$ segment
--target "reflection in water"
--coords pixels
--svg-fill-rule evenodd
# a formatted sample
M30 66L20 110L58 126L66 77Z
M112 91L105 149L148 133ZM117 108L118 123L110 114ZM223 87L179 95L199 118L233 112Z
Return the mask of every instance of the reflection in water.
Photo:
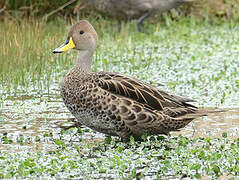
M53 145L46 141L39 143L35 141L36 136L42 137L46 133L52 132L54 137L54 138L60 136L61 129L59 125L73 118L72 116L65 107L59 95L58 89L52 94L43 94L43 96L29 96L24 95L16 97L13 96L6 99L1 106L0 113L0 135L7 133L14 140L12 144L0 144L0 150L11 151L20 151L30 149L53 150ZM233 108L224 110L227 112L210 114L210 116L197 119L184 128L180 131L171 133L173 136L181 134L190 138L201 137L221 137L223 132L227 132L229 137L233 138L239 136L239 108ZM103 134L90 131L82 134L82 139L103 138ZM33 140L28 143L24 143L24 145L20 145L16 143L18 138L22 136ZM79 141L79 139L75 139L75 141Z

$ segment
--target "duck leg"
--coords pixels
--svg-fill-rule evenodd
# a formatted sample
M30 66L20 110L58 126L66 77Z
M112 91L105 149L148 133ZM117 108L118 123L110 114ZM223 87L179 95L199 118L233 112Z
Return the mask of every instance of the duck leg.
M143 21L147 18L152 14L153 10L151 10L147 12L140 17L137 21L137 27L139 32L143 31L142 30L142 25Z

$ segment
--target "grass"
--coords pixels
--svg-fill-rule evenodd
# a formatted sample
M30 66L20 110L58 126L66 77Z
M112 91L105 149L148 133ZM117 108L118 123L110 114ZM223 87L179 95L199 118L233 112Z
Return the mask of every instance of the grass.
M6 7L7 14L11 14L11 16L18 17L39 17L44 15L53 11L57 8L63 5L69 1L65 0L54 1L40 0L33 0L35 1L29 0L24 0L20 1L16 0L3 0L5 1L0 3L0 9L2 5ZM71 13L72 13L73 10L76 3L73 3L63 10L65 15ZM61 11L57 14L59 15L63 12Z
M173 21L169 18L165 19L167 26L163 22L156 25L149 23L145 25L145 29L146 33L140 33L136 31L135 23L133 22L124 25L123 31L118 35L114 26L117 23L103 19L90 19L99 34L99 43L95 56L94 71L106 70L107 71L116 71L133 75L139 78L155 84L163 81L170 89L175 90L181 94L185 94L192 93L192 98L202 98L201 104L215 99L210 106L224 104L232 106L236 105L238 101L236 100L238 87L237 68L238 64L237 59L238 48L237 47L238 29L237 25L233 22L217 24L212 25L205 21L198 20L192 17L183 19L177 22ZM59 80L75 62L71 60L76 56L76 52L60 55L54 55L50 52L65 40L67 32L71 25L59 20L55 22L46 23L39 21L22 21L19 25L12 21L1 24L0 34L4 34L0 37L1 42L0 49L3 49L0 53L0 76L4 92L29 91L29 87L43 92L55 79ZM201 97L204 94L209 95ZM182 70L186 67L186 71ZM132 30L136 32L131 33Z
M72 117L66 109L59 95L60 82L66 73L74 63L76 52L57 55L53 55L51 51L65 41L67 31L74 21L66 23L59 18L54 21L47 22L27 20L17 21L9 20L0 23L0 50L0 75L1 79L0 116L0 178L24 178L31 179L39 178L81 178L85 179L100 178L128 179L133 178L153 178L163 179L187 177L192 179L207 177L212 178L237 177L239 170L238 162L239 144L238 138L233 139L226 133L222 132L222 136L217 138L203 137L191 139L183 136L175 137L171 136L167 137L160 136L150 137L143 142L135 142L132 137L130 143L122 143L116 138L111 139L86 128L75 128L65 131L58 128L57 124ZM165 86L159 88L197 99L200 106L238 107L239 103L238 54L239 50L237 46L239 37L238 25L235 21L212 24L206 20L199 20L194 17L189 17L174 21L169 17L165 17L164 21L154 24L146 22L144 29L147 33L138 33L134 22L124 24L121 34L117 33L116 22L98 16L98 20L93 17L88 18L93 24L99 34L99 42L94 58L93 71L114 71L134 76L157 86L162 82Z
M55 43L57 36L54 32L59 32L63 31L63 28L59 26L47 26L41 22L30 22L22 21L21 23L17 23L13 21L8 21L8 23L1 23L1 30L2 36L0 37L2 50L0 54L0 60L1 64L0 68L1 76L2 83L6 83L9 89L16 88L15 86L21 85L26 86L32 83L36 83L39 79L41 75L50 71L44 71L44 69L52 64L51 53L52 43ZM49 79L50 75L49 76L45 79Z

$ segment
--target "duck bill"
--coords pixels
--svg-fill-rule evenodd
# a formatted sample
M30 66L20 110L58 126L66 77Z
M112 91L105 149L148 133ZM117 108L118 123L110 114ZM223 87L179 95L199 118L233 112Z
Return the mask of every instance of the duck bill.
M66 41L59 47L54 50L53 49L53 53L63 53L69 50L74 48L75 46L74 41L73 43L72 37L68 37Z

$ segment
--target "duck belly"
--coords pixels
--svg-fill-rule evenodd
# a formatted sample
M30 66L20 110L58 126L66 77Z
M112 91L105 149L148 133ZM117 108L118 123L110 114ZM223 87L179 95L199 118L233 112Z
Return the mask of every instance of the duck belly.
M92 129L102 133L107 134L111 136L117 136L116 131L117 128L116 127L115 123L111 122L109 118L106 116L101 114L94 111L95 112L88 110L77 110L79 111L71 112L80 123Z

